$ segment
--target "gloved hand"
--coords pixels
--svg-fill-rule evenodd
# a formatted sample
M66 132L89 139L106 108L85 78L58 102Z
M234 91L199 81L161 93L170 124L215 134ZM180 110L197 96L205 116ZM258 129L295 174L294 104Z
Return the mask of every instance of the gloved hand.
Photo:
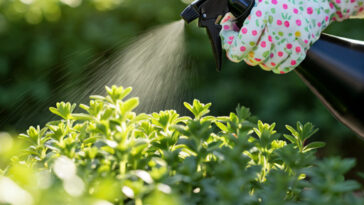
M281 74L287 73L295 68L303 61L310 46L319 39L321 32L333 21L341 21L364 10L364 0L256 0L255 6L252 10L250 15L244 23L242 28L238 28L234 22L235 18L231 13L226 14L221 23L222 27L221 35L223 47L227 53L227 57L234 62L239 62L243 60L248 64L253 66L258 65L263 69L268 71L272 70L274 73Z

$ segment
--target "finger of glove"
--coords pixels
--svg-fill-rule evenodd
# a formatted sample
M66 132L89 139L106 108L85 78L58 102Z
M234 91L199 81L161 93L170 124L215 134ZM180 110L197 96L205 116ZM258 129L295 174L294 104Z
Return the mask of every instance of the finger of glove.
M264 63L269 57L271 52L272 44L272 38L270 34L268 33L267 28L265 28L263 34L262 33L258 46L257 44L253 51L251 51L245 59L245 62L250 65L256 65Z
M234 37L229 36L229 38L234 40L230 44L230 46L226 49L227 55L230 59L234 59L233 62L240 62L244 57L248 55L249 52L253 50L253 48L257 45L265 27L264 20L260 10L256 6L252 11L251 15L248 18L244 23L244 26L240 30L237 36L232 36Z
M245 56L246 50L246 46L244 46L240 39L241 39L241 37L238 32L236 32L232 30L226 30L220 33L221 36L223 45L222 46L226 51L226 55L229 60L237 63L242 61L244 56Z
M235 39L238 35L237 29L238 31L238 29L236 25L233 21L235 18L231 13L227 13L221 22L222 30L221 28L220 35L222 43L222 48L226 50L230 49L232 43L234 38Z
M292 49L287 49L287 44L278 42L276 43L274 43L274 45L271 50L272 50L268 58L261 67L265 70L273 70L275 69L289 57L292 51L290 50ZM288 46L289 47L290 47L289 43Z
M236 17L230 12L226 13L225 15L222 19L220 25L221 23L221 25L226 23L230 23L236 19Z
M246 48L246 52L248 53L254 49L259 43L259 41L264 31L266 24L264 20L266 18L261 14L263 13L259 7L254 7L254 8L251 13L247 20L245 21L242 28L240 29L238 38L235 40L238 42L238 46L245 46Z
M279 65L274 69L273 68L273 72L281 74L284 74L289 72L293 70L305 59L306 55L306 54L301 47L301 45L300 44L296 42L292 48L292 51L288 58Z
M222 48L226 50L230 50L234 39L237 38L238 34L236 31L230 30L225 30L223 29L220 33L220 35L222 43Z

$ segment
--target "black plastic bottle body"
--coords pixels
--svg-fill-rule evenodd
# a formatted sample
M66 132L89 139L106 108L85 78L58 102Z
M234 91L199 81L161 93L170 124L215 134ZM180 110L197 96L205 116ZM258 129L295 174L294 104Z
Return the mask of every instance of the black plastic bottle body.
M321 101L336 118L364 139L364 42L356 41L324 34L322 34L320 40L315 43L308 52L305 60L295 71L311 90Z

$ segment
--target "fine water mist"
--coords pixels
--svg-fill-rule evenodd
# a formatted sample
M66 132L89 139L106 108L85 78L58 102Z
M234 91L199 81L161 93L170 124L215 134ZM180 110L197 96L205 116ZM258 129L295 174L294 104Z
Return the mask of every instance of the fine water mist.
M110 86L114 85L128 87L134 87L131 96L135 96L140 98L140 104L136 111L149 113L167 109L174 109L183 113L183 102L191 98L191 93L188 88L194 73L190 68L190 64L185 52L184 20L180 20L172 23L154 28L122 46L117 45L116 48L112 48L112 54L105 59L105 57L90 57L88 65L85 65L85 71L80 79L70 82L66 78L72 74L61 68L60 71L62 73L55 83L57 86L53 91L52 96L35 106L31 100L24 101L21 105L14 105L14 112L19 113L28 113L14 119L8 119L17 127L27 127L31 125L43 124L48 121L59 117L50 114L49 106L55 106L56 102L62 101L76 103L88 103L90 95L106 95L105 86ZM47 78L50 74L51 68L48 72L38 78ZM30 90L26 90L18 95L25 95ZM70 63L72 60L72 56L70 56Z
M90 85L90 93L103 93L105 85L120 85L125 87L129 86L133 87L132 95L140 97L140 102L139 111L148 112L154 112L163 109L179 109L183 103L183 99L186 95L186 84L191 71L187 70L188 62L185 56L184 20L179 21L155 28L139 37L122 51L115 54L110 65L100 69L96 72Z

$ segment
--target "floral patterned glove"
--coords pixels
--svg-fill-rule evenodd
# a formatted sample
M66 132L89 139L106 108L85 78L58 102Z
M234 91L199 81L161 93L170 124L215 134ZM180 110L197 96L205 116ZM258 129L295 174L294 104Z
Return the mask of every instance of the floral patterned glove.
M227 53L227 57L234 62L239 62L243 60L248 64L253 66L258 65L263 69L268 71L272 70L274 73L281 74L289 72L299 65L304 60L307 51L313 43L317 41L322 31L329 25L331 21L341 21L364 10L364 0L256 0L255 6L252 10L250 15L244 23L242 28L238 28L234 22L235 18L230 12L223 19L221 23L223 28L220 34L223 46Z

